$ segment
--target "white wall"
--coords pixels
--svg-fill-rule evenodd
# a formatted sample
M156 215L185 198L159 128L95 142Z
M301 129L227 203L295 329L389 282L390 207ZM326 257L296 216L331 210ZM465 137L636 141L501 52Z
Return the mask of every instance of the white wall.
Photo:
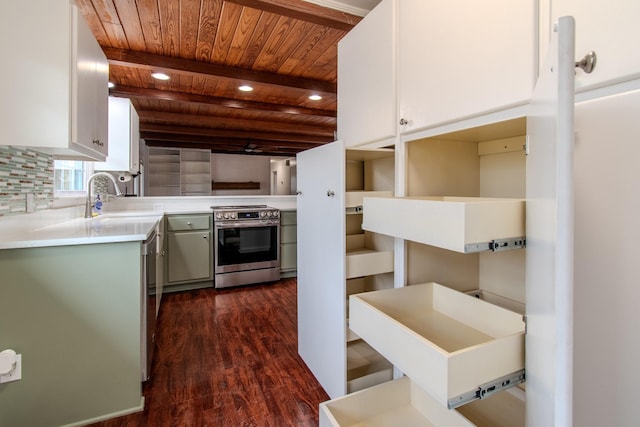
M275 191L270 192L273 195L287 195L292 194L292 169L294 172L294 181L295 179L295 174L296 158L281 159L275 158L271 160L271 175L272 181L275 177L275 182L270 183Z
M220 190L212 191L211 194L216 196L235 195L270 195L270 156L264 156L244 155L226 154L211 154L211 179L215 182L260 182L260 189L256 190Z

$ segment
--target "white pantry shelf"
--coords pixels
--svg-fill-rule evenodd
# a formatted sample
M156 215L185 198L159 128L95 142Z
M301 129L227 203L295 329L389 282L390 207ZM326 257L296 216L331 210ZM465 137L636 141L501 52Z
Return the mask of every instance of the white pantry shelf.
M349 327L445 407L481 386L524 369L524 339L525 325L521 315L436 283L420 284L350 296L349 311Z
M367 197L363 199L363 217L362 228L365 230L401 238L462 253L478 251L468 247L504 239L519 239L525 237L525 201L520 199L461 197L409 197L405 198L383 197Z
M524 426L525 404L521 393L508 391L494 395L489 398L471 403L455 410L449 410L436 401L406 376L361 391L320 404L320 427L344 427L348 426L369 427L394 427L398 426L409 427L505 427Z

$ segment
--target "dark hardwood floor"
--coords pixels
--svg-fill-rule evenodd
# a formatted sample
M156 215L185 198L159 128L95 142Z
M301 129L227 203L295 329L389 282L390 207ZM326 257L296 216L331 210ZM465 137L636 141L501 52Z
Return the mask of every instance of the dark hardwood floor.
M185 426L246 426L318 426L318 403L330 399L297 354L296 279L285 279L274 284L253 286L222 290L207 289L164 295L158 323L155 354L151 373L152 378L144 384L145 408L142 412L90 425L94 427Z

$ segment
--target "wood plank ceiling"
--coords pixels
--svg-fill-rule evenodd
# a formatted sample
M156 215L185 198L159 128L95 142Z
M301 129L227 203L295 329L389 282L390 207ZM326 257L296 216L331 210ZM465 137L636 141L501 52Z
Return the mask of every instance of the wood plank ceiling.
M77 4L108 58L110 69L111 95L130 98L140 116L141 137L151 146L205 148L215 152L290 156L304 150L333 140L336 127L337 43L361 18L357 16L298 0L76 0ZM163 71L171 77L167 82L151 78L153 71ZM240 92L237 87L244 84L252 86L252 92ZM322 100L309 100L311 94L322 96Z

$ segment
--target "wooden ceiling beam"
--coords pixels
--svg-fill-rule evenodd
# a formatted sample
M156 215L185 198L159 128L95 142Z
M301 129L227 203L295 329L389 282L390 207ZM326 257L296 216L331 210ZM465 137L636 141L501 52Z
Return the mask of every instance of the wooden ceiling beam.
M150 138L159 139L152 136L165 134L170 136L177 135L190 136L208 138L258 139L266 141L286 141L292 143L313 144L330 142L333 138L322 136L307 135L284 133L271 133L255 131L251 131L224 129L217 129L194 127L170 125L164 125L148 123L140 123L140 130L141 134Z
M215 137L194 135L147 132L141 133L141 138L145 140L180 142L187 142L216 145L221 143L239 145L245 145L248 143L258 143L273 146L285 146L297 149L305 149L314 147L319 145L323 145L327 141L321 142L312 142L300 141L295 138L289 140L285 139L275 140L267 140L259 138L235 136L221 137Z
M181 92L129 86L118 85L109 91L111 96L130 98L143 98L190 103L213 105L217 105L230 108L253 111L272 111L290 114L301 115L307 115L333 117L337 117L336 111L308 108L296 106L253 101L240 100Z
M262 132L284 133L325 137L329 138L333 138L334 126L321 126L301 125L297 123L288 123L268 121L251 120L201 115L196 115L148 110L141 110L139 113L141 127L143 123L156 123L180 125L209 128L212 129L222 129L251 132L263 131Z
M262 155L285 156L294 156L300 152L313 147L298 148L284 145L275 146L261 145L255 144L260 152L248 152L245 150L246 144L230 144L222 141L205 143L199 142L183 142L177 143L170 141L156 140L150 139L144 141L148 147L187 148L206 149L216 153L240 154L245 155Z
M273 73L248 70L246 69L184 59L110 47L102 48L110 64L125 66L157 71L162 70L169 72L175 72L195 76L210 76L226 78L248 82L253 82L308 90L320 93L328 93L333 94L337 93L337 84L330 82L303 78Z
M259 10L285 16L320 25L348 32L363 18L357 16L327 8L323 8L319 6L309 3L293 3L289 1L277 0L226 0L226 1Z
M175 143L188 143L212 146L227 146L244 147L249 144L254 144L260 146L261 148L268 147L275 149L288 149L301 151L325 144L315 142L311 143L301 142L293 140L288 141L284 140L279 141L265 140L258 138L236 138L222 137L214 138L191 135L169 134L162 134L148 133L141 137L146 141L166 142Z

